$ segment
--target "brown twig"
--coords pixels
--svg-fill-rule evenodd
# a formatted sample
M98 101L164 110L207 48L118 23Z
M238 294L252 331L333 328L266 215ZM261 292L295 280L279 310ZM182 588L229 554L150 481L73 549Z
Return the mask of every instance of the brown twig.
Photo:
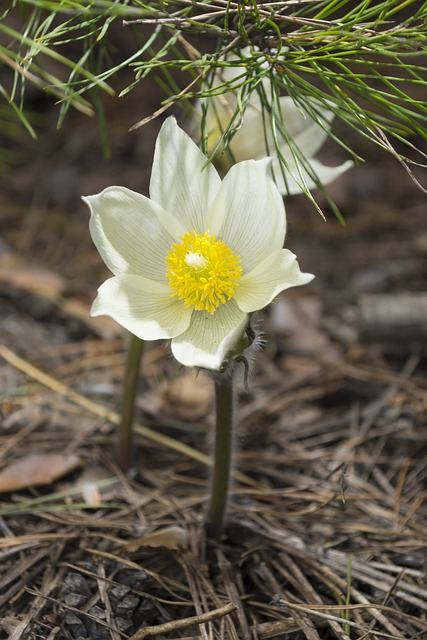
M202 71L187 86L172 99L162 106L149 116L144 118L133 125L129 128L129 132L133 131L148 123L162 114L171 107L181 98L196 84L200 81L204 74L204 71Z
M51 376L45 373L13 352L4 345L0 345L0 356L10 364L16 368L22 371L35 380L56 393L70 400L79 406L96 415L116 425L120 424L121 417L116 413L76 392L63 383L55 379ZM134 428L135 432L158 444L179 452L207 466L213 465L210 457L175 439L160 433L155 430L140 424L136 424ZM241 483L257 487L258 483L247 476L239 472L234 472L234 478Z
M173 620L159 625L146 627L140 630L131 636L130 640L143 640L144 638L183 629L194 624L201 624L221 618L234 612L238 608L234 603L230 602L223 606L208 612L193 616L181 619Z

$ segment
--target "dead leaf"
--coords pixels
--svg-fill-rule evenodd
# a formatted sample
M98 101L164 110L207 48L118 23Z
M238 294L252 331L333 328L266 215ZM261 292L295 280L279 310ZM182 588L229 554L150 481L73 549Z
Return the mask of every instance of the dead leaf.
M0 281L6 282L20 289L50 298L54 298L60 295L65 288L65 280L59 275L39 265L28 262L18 255L13 253L8 252L0 256Z
M0 255L0 283L5 283L16 289L26 292L36 297L50 301L68 316L76 318L88 326L98 335L103 338L108 339L118 336L123 335L124 331L115 321L108 317L90 318L90 308L95 294L87 296L83 291L80 295L68 295L67 290L67 280L62 276L43 266L9 251Z
M89 482L81 486L81 490L82 496L84 501L87 505L95 507L100 505L102 500L101 498L101 494L96 484L97 483Z
M98 466L91 466L93 467L86 468L75 482L74 487L80 489L84 502L91 506L97 506L106 499L105 493L106 489L111 495L111 491L115 492L117 488L113 487L104 488L102 491L97 484L111 477L111 475L105 468Z
M34 454L20 459L4 468L0 475L0 493L8 492L36 486L47 485L76 469L81 465L81 461L76 455L46 454Z
M138 399L138 407L153 415L171 418L177 420L196 422L203 420L209 413L212 405L213 397L213 385L210 376L202 370L196 374L194 370L189 370L155 388L151 392L147 392Z
M162 392L162 397L164 404L164 412L172 417L179 419L196 421L205 417L209 412L211 406L213 395L213 388L212 381L208 374L200 371L196 377L194 371L188 371L177 377L170 382Z
M90 310L93 299L80 299L75 296L61 299L58 303L63 312L70 316L78 319L85 324L90 327L93 332L102 338L106 339L110 339L127 334L115 321L108 317L98 317L92 318L90 315Z
M6 615L1 618L0 624L0 628L7 633L10 638L13 632L17 628L21 621L19 617L12 615Z
M321 327L322 309L322 304L320 300L313 296L284 296L278 298L271 307L271 319L272 325L275 331L287 335L292 346L300 351L313 353L322 352L330 346L328 337Z
M176 526L172 526L170 527L164 528L152 534L134 540L120 547L118 551L131 553L136 551L141 547L151 547L155 548L162 547L174 550L184 549L188 548L189 543L187 534L183 528Z

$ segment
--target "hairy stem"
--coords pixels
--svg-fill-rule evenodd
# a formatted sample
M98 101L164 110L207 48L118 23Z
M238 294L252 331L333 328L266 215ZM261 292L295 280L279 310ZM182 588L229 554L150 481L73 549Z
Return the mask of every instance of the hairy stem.
M140 365L144 343L140 338L133 335L132 334L128 350L125 373L124 377L121 410L121 420L118 431L118 463L123 472L128 472L131 463L132 451L132 445L133 423L135 408L135 401L139 377Z
M232 460L233 422L233 375L224 375L215 379L216 415L215 438L214 461L210 500L209 506L206 518L206 533L208 538L218 540L222 533L227 501Z

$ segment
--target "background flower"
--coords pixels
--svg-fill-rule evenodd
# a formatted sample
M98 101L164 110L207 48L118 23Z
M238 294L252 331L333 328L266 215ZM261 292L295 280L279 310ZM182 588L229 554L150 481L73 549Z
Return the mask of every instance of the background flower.
M281 290L308 283L314 276L301 273L294 254L283 248L286 229L286 218L282 197L267 171L269 160L240 162L232 167L222 182L213 165L206 165L206 158L186 133L178 127L174 118L167 118L157 139L153 163L149 198L122 187L109 187L99 194L84 198L91 210L90 232L103 260L114 275L101 286L92 308L92 315L109 315L132 333L145 340L171 338L173 355L183 364L218 369L247 326L249 313L265 307Z
M220 144L216 157L219 166L226 170L235 162L251 159L260 159L267 156L272 156L271 168L277 185L282 195L290 195L300 193L306 189L315 189L321 184L326 186L354 165L349 159L337 167L327 166L314 157L329 136L328 132L335 114L331 110L307 98L307 110L295 103L290 96L280 96L274 110L282 117L276 117L277 143L274 139L272 118L267 109L263 108L258 90L254 89L242 115L235 118L232 127L236 130L226 150ZM205 99L208 140L208 153L213 152L238 108L238 91L232 90L226 93ZM217 71L214 85L227 84L232 85L245 80L246 67L242 66L224 67ZM261 81L262 90L270 101L270 80L266 78ZM230 56L227 60L241 60L251 55L248 47L241 51L242 57ZM309 113L312 108L320 118L318 123ZM261 62L259 67L268 68L268 62Z

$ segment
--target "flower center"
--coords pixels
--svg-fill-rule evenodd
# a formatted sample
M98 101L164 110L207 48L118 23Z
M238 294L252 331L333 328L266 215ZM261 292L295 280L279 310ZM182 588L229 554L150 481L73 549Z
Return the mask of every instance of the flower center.
M201 234L194 233L187 233L181 238L181 242L172 245L166 257L167 277L173 295L183 300L186 307L193 306L195 310L204 310L213 313L219 305L225 303L232 298L235 289L242 275L240 260L226 244L207 233Z

